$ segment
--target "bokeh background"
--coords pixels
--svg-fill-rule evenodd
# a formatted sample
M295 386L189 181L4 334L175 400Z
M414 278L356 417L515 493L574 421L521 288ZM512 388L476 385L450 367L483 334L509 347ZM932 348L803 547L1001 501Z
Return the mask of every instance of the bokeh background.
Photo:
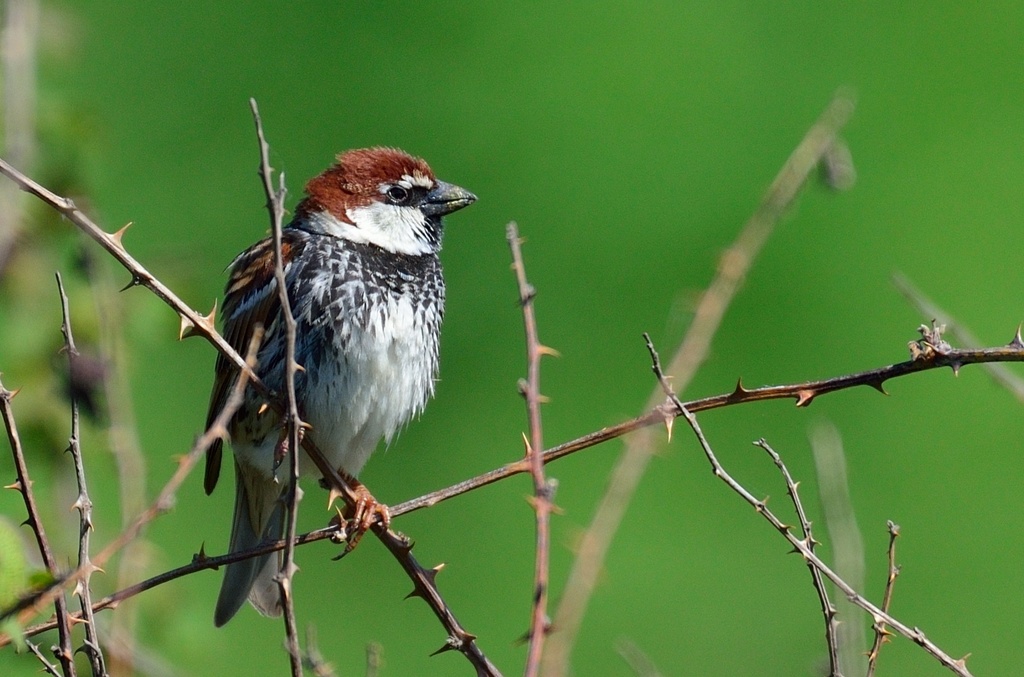
M515 383L525 372L521 323L503 230L511 218L521 226L543 340L563 353L543 368L545 440L558 443L637 414L654 386L641 331L668 354L687 329L695 299L783 161L840 86L853 88L858 108L845 134L858 171L854 189L838 194L814 181L783 220L747 278L688 397L729 391L740 376L748 386L826 377L901 361L923 318L894 290L890 276L900 270L990 345L1006 343L1023 317L1024 9L1018 2L827 5L820 3L377 3L123 2L80 0L43 4L38 107L39 145L33 175L72 194L110 231L132 220L127 249L196 308L206 310L221 293L226 263L267 230L247 97L259 100L276 167L286 172L291 198L342 149L378 144L395 145L427 158L439 176L477 192L479 203L449 219L444 253L450 298L437 399L389 450L373 457L362 478L384 502L399 502L518 459L526 417ZM982 674L1014 674L1024 659L1016 629L1022 623L1021 405L977 367L916 375L889 384L889 398L865 388L822 398L805 411L785 401L736 407L702 415L706 432L728 469L787 516L779 473L750 442L764 436L784 455L823 534L808 429L832 421L844 438L852 499L866 548L867 594L879 600L885 578L886 519L902 525L894 613ZM632 642L665 674L819 675L824 657L821 614L806 569L781 538L711 474L695 442L677 426L675 440L654 459L610 553L572 661L575 675L633 675L615 647ZM79 332L87 339L106 318L123 319L124 353L145 470L132 483L152 497L203 425L215 351L200 340L177 342L178 319L145 289L109 292L98 310L82 277L82 252L97 249L35 205L0 287L0 370L21 415L39 492L64 562L73 558L75 518L65 445L67 416L60 394L59 309L52 273L68 274ZM424 563L447 562L439 585L459 618L506 675L523 666L533 566L533 522L527 477L518 477L398 520ZM401 601L410 584L373 538L336 564L334 545L301 547L296 585L300 624L315 624L320 652L343 674L362 674L366 645L381 644L385 675L471 674L458 654L427 657L445 641L443 631L420 601ZM160 587L132 601L144 674L287 674L281 626L246 609L223 630L210 621L220 573L204 572ZM210 554L225 550L232 498L230 480L206 498L198 471L180 492L176 508L149 528L142 551L145 576L186 563L203 544ZM580 531L588 522L622 444L617 441L548 466L559 482L552 568L553 601L557 603ZM120 530L119 492L102 420L87 424L86 449L100 545ZM879 675L944 674L935 661L899 638L882 651ZM315 529L326 521L323 492L309 486L299 526ZM0 650L2 674L37 674L37 662ZM16 494L5 491L0 508L12 522L24 519ZM120 283L128 278L101 255L91 258ZM109 593L116 578L98 573L93 587ZM6 452L0 460L5 485L14 474Z

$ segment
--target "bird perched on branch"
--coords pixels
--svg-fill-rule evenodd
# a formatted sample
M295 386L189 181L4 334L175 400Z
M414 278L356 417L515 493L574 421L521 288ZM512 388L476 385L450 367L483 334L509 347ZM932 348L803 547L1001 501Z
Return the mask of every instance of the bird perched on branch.
M282 254L288 297L296 323L295 388L300 418L310 426L306 433L334 468L354 479L382 438L389 441L410 418L421 412L433 393L439 354L439 332L444 310L445 288L439 256L443 232L442 217L474 202L477 198L463 188L438 180L425 161L392 148L370 148L342 153L335 164L309 182L291 223L282 231ZM282 417L250 388L228 427L235 460L236 496L229 552L243 551L283 536L290 465L281 450L284 439ZM231 263L223 307L225 339L243 353L257 325L266 328L255 371L272 392L285 393L286 334L274 271L274 243L271 237L254 244ZM264 555L227 565L215 613L217 627L231 619L247 598L261 614L273 616L281 613L280 593L274 578L280 566L280 556ZM223 354L217 360L207 425L212 423L225 403L237 370ZM211 493L219 477L222 449L219 441L207 452L205 491ZM304 454L298 463L304 475L315 468Z

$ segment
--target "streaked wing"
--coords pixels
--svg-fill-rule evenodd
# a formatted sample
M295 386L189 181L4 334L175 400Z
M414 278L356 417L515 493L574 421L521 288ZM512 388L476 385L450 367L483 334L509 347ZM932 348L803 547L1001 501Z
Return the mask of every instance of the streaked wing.
M245 354L256 326L264 326L268 331L281 311L274 271L273 240L267 237L238 256L230 266L231 273L226 288L223 309L223 337L239 354ZM223 406L234 383L238 370L234 363L223 355L218 355L206 426L211 426ZM218 480L222 456L222 441L218 439L207 451L204 487L207 494L212 492ZM283 232L282 253L286 270L305 244L305 233L286 228ZM260 364L255 371L260 374Z

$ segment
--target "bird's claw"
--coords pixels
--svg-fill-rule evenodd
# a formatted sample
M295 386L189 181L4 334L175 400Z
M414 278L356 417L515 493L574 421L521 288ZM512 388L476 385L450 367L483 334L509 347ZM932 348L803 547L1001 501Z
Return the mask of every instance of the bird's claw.
M365 486L355 480L348 478L355 495L355 504L350 517L340 512L331 520L330 524L344 534L346 545L343 555L352 551L358 544L366 532L373 528L378 522L384 530L390 529L391 516L388 506L377 501Z

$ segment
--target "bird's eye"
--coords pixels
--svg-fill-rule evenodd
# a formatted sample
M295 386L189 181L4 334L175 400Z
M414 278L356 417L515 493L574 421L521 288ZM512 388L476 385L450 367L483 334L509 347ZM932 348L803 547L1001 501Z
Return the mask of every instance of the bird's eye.
M409 196L409 191L405 188L399 185L393 185L385 192L391 203L400 204L406 201Z

